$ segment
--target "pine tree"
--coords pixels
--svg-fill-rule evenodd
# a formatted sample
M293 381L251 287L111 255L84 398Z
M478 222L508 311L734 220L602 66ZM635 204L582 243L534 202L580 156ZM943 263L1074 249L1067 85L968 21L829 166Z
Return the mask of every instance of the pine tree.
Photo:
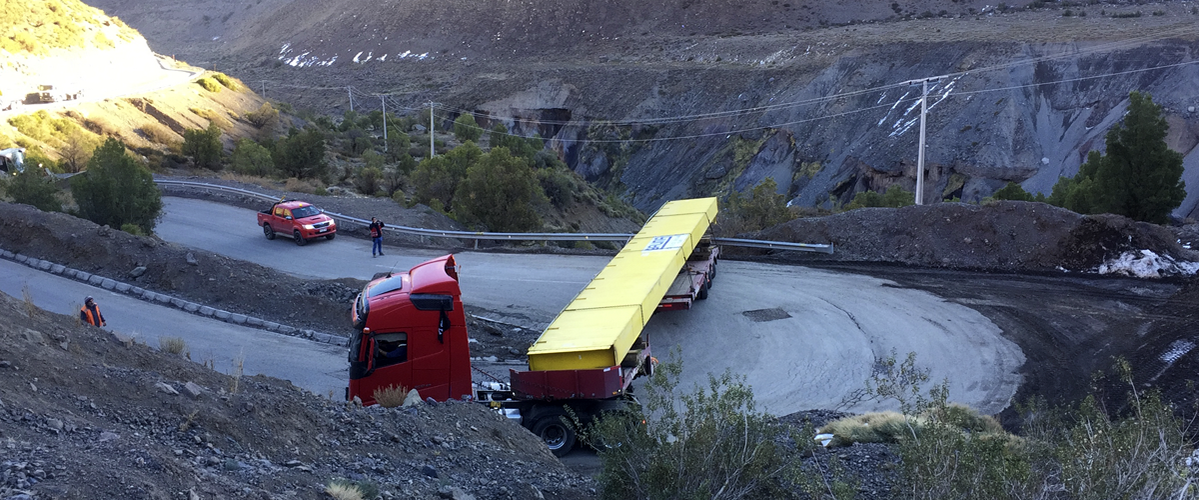
M1055 187L1049 202L1080 213L1114 213L1142 221L1164 223L1172 210L1180 205L1186 195L1184 183L1180 180L1183 172L1182 155L1167 148L1164 140L1169 128L1161 113L1161 107L1153 103L1150 95L1132 91L1128 111L1123 121L1107 132L1106 139L1106 156L1092 150L1074 179L1061 178Z

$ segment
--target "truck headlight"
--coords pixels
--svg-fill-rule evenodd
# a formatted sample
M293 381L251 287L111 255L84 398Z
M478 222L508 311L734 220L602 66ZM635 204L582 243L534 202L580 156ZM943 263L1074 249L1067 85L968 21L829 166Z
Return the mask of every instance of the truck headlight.
M314 225L310 224L305 224L307 225L303 225L302 227L307 230L312 230L314 229Z

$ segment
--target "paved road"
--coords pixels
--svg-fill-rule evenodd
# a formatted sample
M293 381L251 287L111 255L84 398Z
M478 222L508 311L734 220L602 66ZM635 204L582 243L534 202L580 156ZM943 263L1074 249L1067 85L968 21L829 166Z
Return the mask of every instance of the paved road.
M243 375L264 374L291 381L295 385L321 395L342 398L348 371L345 348L234 325L198 316L173 308L159 306L31 268L6 260L0 260L0 290L11 296L21 298L26 287L37 306L52 312L77 316L84 296L91 295L96 298L109 325L105 329L129 336L157 348L160 337L180 337L184 339L195 362L211 361L219 372L231 373L236 358L244 358Z
M656 315L647 327L656 354L663 359L674 345L680 346L685 366L683 389L706 382L708 374L729 370L746 376L762 409L777 414L836 405L846 393L863 386L878 356L916 352L920 364L931 369L933 380L949 379L951 399L993 414L1007 406L1019 383L1017 372L1025 359L1017 346L1001 337L999 328L971 308L947 302L927 292L896 287L894 283L868 277L798 267L724 261L711 298L690 311ZM267 241L255 225L254 211L193 199L165 198L164 216L156 231L163 239L274 267L296 275L325 279L343 277L366 278L387 268L405 269L441 252L387 247L387 258L369 258L369 241L350 238L318 241L302 248L284 240ZM459 254L465 301L534 327L544 327L609 259L605 257L541 255L510 255L467 252ZM849 408L853 412L896 407L871 403Z

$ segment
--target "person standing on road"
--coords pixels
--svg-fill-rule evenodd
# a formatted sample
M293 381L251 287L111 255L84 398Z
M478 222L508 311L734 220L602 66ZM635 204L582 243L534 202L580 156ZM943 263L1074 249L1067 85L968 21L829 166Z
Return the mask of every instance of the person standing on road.
M80 320L98 327L107 325L93 297L87 296L84 305L81 309L80 314Z
M370 235L373 241L372 246L372 256L383 256L382 245L382 230L386 226L375 217L372 217L370 225L369 224Z

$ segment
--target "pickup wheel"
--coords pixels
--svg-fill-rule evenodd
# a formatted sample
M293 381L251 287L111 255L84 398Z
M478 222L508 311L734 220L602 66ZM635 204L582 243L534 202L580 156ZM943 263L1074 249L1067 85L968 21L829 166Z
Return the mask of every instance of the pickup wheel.
M293 237L294 241L297 246L304 246L307 242L298 230L293 230Z
M263 223L263 230L265 238L269 240L274 240L276 236L275 232L274 232L269 223Z
M336 234L335 233L333 234L329 234L324 237L328 240L332 240L335 238Z
M575 429L567 421L566 411L559 409L553 409L542 413L532 428L532 432L541 439L555 456L562 457L572 450L576 441Z

